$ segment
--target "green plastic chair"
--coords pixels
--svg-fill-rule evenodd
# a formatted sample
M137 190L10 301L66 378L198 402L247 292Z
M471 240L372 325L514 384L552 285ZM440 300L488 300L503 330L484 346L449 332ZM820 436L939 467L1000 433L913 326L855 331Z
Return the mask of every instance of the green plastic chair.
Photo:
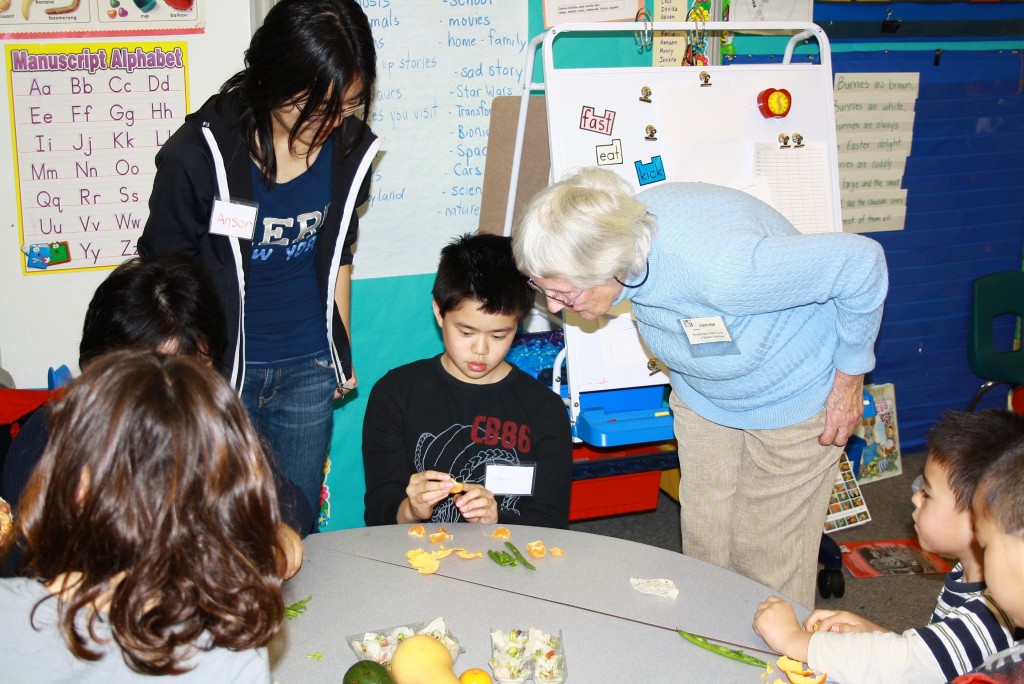
M986 392L997 384L1007 384L1013 387L1024 385L1024 348L1007 351L998 351L993 324L998 317L1008 315L1016 316L1018 324L1024 319L1024 271L1005 271L982 276L975 280L967 352L969 365L972 371L985 381L974 395L967 410L972 411ZM1013 346L1012 339L1007 339L1001 348L1008 349Z

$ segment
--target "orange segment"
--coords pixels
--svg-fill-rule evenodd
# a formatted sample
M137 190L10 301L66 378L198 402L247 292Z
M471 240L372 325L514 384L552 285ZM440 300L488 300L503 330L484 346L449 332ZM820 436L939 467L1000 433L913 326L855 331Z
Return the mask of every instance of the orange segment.
M536 541L527 543L527 550L529 555L534 558L541 558L545 556L547 552L543 541L538 540Z
M460 493L464 490L465 486L463 482L456 481L453 485L450 491L451 494L455 494Z
M508 528L502 527L497 527L489 536L499 539L511 539L511 532Z
M428 536L429 540L433 543L438 543L442 542L447 539L451 539L453 535L449 534L443 527L438 529L438 531Z
M425 527L421 524L417 524L410 527L407 533L409 536L424 537L426 533Z
M560 557L564 556L565 552L564 550L558 547L552 547L550 550L551 555L555 557Z

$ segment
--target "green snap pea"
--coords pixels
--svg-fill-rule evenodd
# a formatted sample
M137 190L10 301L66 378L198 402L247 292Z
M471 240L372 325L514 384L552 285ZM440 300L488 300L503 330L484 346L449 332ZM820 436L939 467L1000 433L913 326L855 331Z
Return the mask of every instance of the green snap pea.
M487 554L490 559L497 564L504 567L514 567L516 564L516 560L511 555L504 551L488 550Z
M511 550L517 561L529 570L535 570L536 568L529 561L528 562L515 545L510 542L506 541L504 545Z
M711 642L707 639L677 628L677 632L686 640L699 647L724 657L751 665L757 666L763 668L767 668L767 663L740 650L730 648L717 644Z

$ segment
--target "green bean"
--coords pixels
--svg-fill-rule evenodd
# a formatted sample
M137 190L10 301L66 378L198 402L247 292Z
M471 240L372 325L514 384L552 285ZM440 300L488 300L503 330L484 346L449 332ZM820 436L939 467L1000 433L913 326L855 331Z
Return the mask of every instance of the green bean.
M488 557L497 564L504 567L514 567L516 564L516 560L509 554L505 551L487 550Z
M691 643L699 647L724 657L748 664L763 668L767 668L767 663L740 650L730 648L714 643L703 637L678 629L677 632L685 639Z
M519 563L520 563L525 567L530 570L535 570L536 568L528 561L525 558L518 549L517 547L510 542L506 541L505 546L509 548L515 556Z

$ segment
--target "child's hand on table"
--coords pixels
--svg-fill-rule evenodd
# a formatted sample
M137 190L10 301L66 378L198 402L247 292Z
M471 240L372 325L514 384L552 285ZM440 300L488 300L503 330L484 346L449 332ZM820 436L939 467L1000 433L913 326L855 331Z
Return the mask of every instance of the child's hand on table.
M847 611L838 611L819 609L812 612L803 625L805 630L812 632L820 631L824 632L851 633L885 632L889 631L862 617Z
M793 607L786 600L773 596L758 604L752 627L765 641L769 647L795 660L806 662L811 633L802 629L796 617Z

